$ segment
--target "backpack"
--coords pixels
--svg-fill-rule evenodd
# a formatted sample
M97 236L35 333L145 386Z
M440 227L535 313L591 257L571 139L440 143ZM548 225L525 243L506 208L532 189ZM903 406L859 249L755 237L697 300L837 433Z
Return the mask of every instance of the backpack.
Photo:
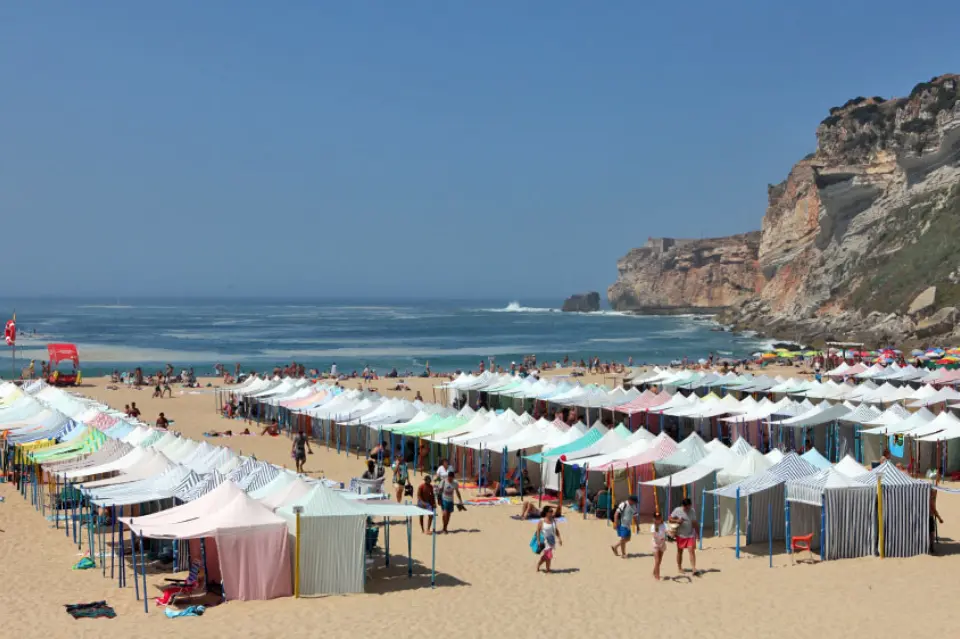
M615 510L611 511L611 521L616 521L616 517L618 514L621 515L621 520L619 525L624 526L629 526L631 522L624 523L622 519L622 514L627 502L620 502Z

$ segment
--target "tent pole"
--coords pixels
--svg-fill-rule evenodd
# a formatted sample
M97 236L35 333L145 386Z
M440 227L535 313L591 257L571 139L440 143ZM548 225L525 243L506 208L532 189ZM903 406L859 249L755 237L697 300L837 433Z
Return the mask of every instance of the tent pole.
M432 540L432 555L431 578L431 588L435 588L436 578L436 571L435 567L436 561L436 539L437 535L436 528L436 508L434 505L433 510L434 515L433 520L434 521Z
M738 487L736 491L736 538L735 555L738 560L740 557L740 488Z
M700 505L701 511L701 520L702 518L702 511L705 510L705 486L701 491L701 501ZM703 535L702 524L699 534L699 548L702 552L703 546Z
M881 559L885 557L884 529L883 510L883 496L882 489L881 476L878 472L877 477L877 502L878 506L877 510L878 524L878 541L879 555Z
M407 526L408 548L408 578L412 579L412 517L407 517Z
M140 600L139 584L137 574L137 562L136 541L134 532L132 527L133 521L131 520L130 536L131 546L131 558L135 589L135 595L137 600Z
M820 555L821 561L825 561L826 557L826 520L825 501L825 497L821 497L821 502L820 547Z
M142 573L142 585L144 608L145 614L149 613L148 604L145 563L144 560L144 552L143 535L140 535L140 565Z
M390 562L390 554L389 550L390 536L390 524L389 517L384 517L383 521L384 525L385 537L385 566L389 568Z
M788 496L786 484L784 484L784 488L785 504L784 508L785 512L785 545L787 554L792 554L790 508L790 503Z
M301 515L303 510L303 506L294 506L294 510L296 518L295 531L295 559L294 566L295 570L294 579L294 594L295 598L300 598L300 573L301 551Z
M773 544L772 517L772 504L768 504L768 533L769 555L769 567L772 568L773 550Z

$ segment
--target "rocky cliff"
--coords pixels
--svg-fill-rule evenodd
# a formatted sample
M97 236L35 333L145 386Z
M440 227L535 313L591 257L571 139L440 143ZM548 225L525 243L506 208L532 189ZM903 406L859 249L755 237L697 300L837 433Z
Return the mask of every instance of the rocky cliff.
M645 246L631 251L618 262L619 278L608 290L608 299L614 309L642 312L661 312L699 310L714 310L737 305L755 297L759 291L758 253L760 245L760 232L734 236L699 240L689 240L666 238L650 238Z
M619 262L620 278L610 289L611 304L629 303L631 289L636 289L645 303L693 304L712 298L727 300L727 317L738 326L801 339L860 338L868 342L929 338L929 327L918 327L919 318L907 312L913 300L928 287L936 286L936 299L929 312L960 305L960 174L960 75L943 75L915 86L908 97L886 100L879 97L857 97L832 110L817 128L818 149L796 164L782 183L768 186L768 207L763 219L756 258L758 278L752 295L733 296L725 283L714 294L687 282L690 269L662 268L659 279L636 278L633 272L654 273L645 249L634 250ZM745 284L748 269L734 269L733 279ZM742 235L710 241L734 245ZM941 321L937 332L942 333L948 324Z

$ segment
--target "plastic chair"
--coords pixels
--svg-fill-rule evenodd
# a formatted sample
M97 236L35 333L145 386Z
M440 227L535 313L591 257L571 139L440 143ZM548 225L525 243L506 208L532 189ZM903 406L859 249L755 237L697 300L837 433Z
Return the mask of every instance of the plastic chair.
M795 563L796 553L807 551L810 555L810 561L813 562L812 543L813 533L800 536L792 536L791 541L791 557L792 563Z

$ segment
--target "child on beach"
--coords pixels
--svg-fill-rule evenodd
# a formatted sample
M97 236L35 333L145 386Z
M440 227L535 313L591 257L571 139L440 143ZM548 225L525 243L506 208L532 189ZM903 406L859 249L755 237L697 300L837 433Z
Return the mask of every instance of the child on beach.
M652 541L652 548L654 556L654 563L653 576L655 580L660 580L660 569L663 556L666 550L667 527L663 521L662 516L658 511L654 515L654 522L651 527Z
M550 573L552 561L554 557L554 550L557 545L562 545L562 539L554 515L554 510L552 506L546 506L541 513L542 517L537 527L537 532L544 544L544 549L537 564L536 570L539 574L541 565L545 566L544 573Z

